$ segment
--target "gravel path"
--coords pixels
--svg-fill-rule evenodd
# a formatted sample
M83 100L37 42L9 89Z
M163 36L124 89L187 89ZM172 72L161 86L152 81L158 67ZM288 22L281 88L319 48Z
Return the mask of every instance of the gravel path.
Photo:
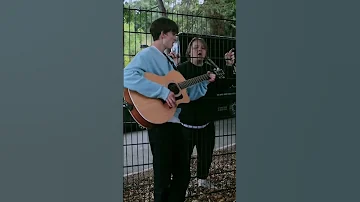
M236 173L236 150L235 145L221 150L216 151L215 150L209 178L213 185L215 185L217 189L208 190L198 187L195 178L191 180L188 190L190 193L185 202L235 202ZM124 177L124 184L123 197L125 202L153 202L153 176L152 170L148 170L148 171ZM191 164L191 173L193 177L196 175L196 159L192 159Z

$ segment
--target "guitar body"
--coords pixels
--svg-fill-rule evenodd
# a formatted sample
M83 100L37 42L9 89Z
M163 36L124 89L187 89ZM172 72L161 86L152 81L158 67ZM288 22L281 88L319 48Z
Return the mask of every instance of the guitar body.
M174 115L176 111L176 108L170 108L167 104L160 99L149 98L129 89L125 88L124 91L124 99L128 108L129 112L135 121L141 126L145 128L152 128L154 124L161 124L166 122L170 120ZM176 104L178 105L182 103L189 103L190 99L185 88L181 90L176 83L179 83L185 81L185 79L182 74L177 71L173 70L164 76L160 76L150 73L144 73L145 78L161 85L170 89L175 94L176 100Z

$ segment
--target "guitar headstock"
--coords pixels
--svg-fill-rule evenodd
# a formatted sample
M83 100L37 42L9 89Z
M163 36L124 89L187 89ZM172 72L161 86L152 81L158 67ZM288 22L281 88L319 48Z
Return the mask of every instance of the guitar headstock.
M214 75L215 74L217 78L224 79L225 77L225 72L221 69L217 67L218 68L214 68L213 71Z

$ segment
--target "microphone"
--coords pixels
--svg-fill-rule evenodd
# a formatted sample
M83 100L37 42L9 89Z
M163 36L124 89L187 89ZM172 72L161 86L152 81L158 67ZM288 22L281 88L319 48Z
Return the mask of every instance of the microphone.
M206 57L205 59L205 63L206 63L215 67L214 69L214 73L215 71L217 76L218 74L219 78L225 78L225 72L214 63L210 58Z

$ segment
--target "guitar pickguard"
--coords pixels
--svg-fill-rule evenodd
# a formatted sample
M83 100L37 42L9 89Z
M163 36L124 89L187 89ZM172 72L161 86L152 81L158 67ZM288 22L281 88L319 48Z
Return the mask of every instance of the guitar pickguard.
M179 100L183 99L183 95L181 93L180 95L175 97L175 100Z

